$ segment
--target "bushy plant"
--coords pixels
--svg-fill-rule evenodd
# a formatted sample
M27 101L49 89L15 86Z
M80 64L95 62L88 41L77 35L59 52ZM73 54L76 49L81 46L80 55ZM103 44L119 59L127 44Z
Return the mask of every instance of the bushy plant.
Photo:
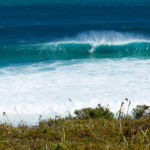
M136 108L133 109L132 112L134 118L136 119L140 119L141 117L145 117L150 116L150 112L149 108L150 106L144 105L137 105Z
M77 119L83 119L96 118L100 118L111 119L115 116L114 115L109 109L109 108L102 107L100 104L95 108L84 108L80 110L75 110L75 112L74 112L76 116Z

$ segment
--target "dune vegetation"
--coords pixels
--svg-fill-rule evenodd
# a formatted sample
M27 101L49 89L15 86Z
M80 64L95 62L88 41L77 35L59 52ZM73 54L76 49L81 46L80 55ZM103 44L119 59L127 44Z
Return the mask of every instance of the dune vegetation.
M67 117L63 118L57 116L53 119L45 120L40 119L39 124L36 126L30 127L22 123L16 127L8 123L2 124L0 126L0 150L36 150L95 150L93 149L100 150L146 150L150 150L150 111L149 106L143 105L139 105L131 111L129 113L129 109L131 102L126 99L125 98L125 102L128 103L127 113L123 113L124 102L121 103L121 106L117 114L112 113L109 108L101 106L100 104L95 108L84 108L80 110L76 110L73 116L69 114ZM3 113L4 117L8 117L6 113Z

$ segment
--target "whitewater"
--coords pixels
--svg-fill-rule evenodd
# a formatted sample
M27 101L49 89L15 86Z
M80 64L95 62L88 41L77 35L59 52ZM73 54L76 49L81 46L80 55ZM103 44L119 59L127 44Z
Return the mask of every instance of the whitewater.
M112 111L116 112L119 108L121 101L127 97L133 102L132 107L138 104L149 104L150 78L149 80L150 64L150 60L125 59L113 59L115 60L104 59L66 60L60 61L52 63L39 63L25 66L7 67L0 69L0 94L1 103L0 112L7 112L7 114L11 119L12 123L20 122L20 118L18 117L18 113L20 114L21 118L31 124L37 122L40 114L45 118L53 117L58 115L65 116L68 112L73 113L74 109L78 109L84 107L93 107L100 103L101 104L107 106L108 104ZM1 120L5 119L1 115ZM70 98L72 102L69 101ZM5 93L9 93L8 95Z

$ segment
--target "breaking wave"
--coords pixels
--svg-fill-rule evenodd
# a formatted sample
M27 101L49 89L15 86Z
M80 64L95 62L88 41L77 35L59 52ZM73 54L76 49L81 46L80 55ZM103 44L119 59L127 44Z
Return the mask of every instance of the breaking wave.
M150 41L145 38L141 36L133 35L129 34L125 34L114 32L89 32L85 33L82 33L73 38L67 37L60 41L53 42L45 44L25 45L21 45L1 46L0 49L0 63L16 63L33 62L51 60L61 60L74 59L95 58L112 58L133 57L150 57Z

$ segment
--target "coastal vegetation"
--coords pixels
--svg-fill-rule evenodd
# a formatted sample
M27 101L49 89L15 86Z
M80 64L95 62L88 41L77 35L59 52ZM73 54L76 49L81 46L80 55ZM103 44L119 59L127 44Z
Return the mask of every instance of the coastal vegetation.
M69 114L69 115L63 118L56 116L55 118L47 120L42 120L42 117L40 117L39 124L36 126L28 127L25 123L21 123L16 127L12 125L8 122L0 125L0 150L62 150L94 150L92 149L101 150L149 150L150 148L150 111L149 106L145 105L139 105L132 109L132 111L129 111L131 103L128 99L124 99L126 101L122 102L117 114L112 113L108 107L104 107L99 104L96 108L84 108L80 110L75 111L74 115ZM127 103L127 108L125 113L124 111L124 104ZM3 113L4 117L8 118L6 113Z

